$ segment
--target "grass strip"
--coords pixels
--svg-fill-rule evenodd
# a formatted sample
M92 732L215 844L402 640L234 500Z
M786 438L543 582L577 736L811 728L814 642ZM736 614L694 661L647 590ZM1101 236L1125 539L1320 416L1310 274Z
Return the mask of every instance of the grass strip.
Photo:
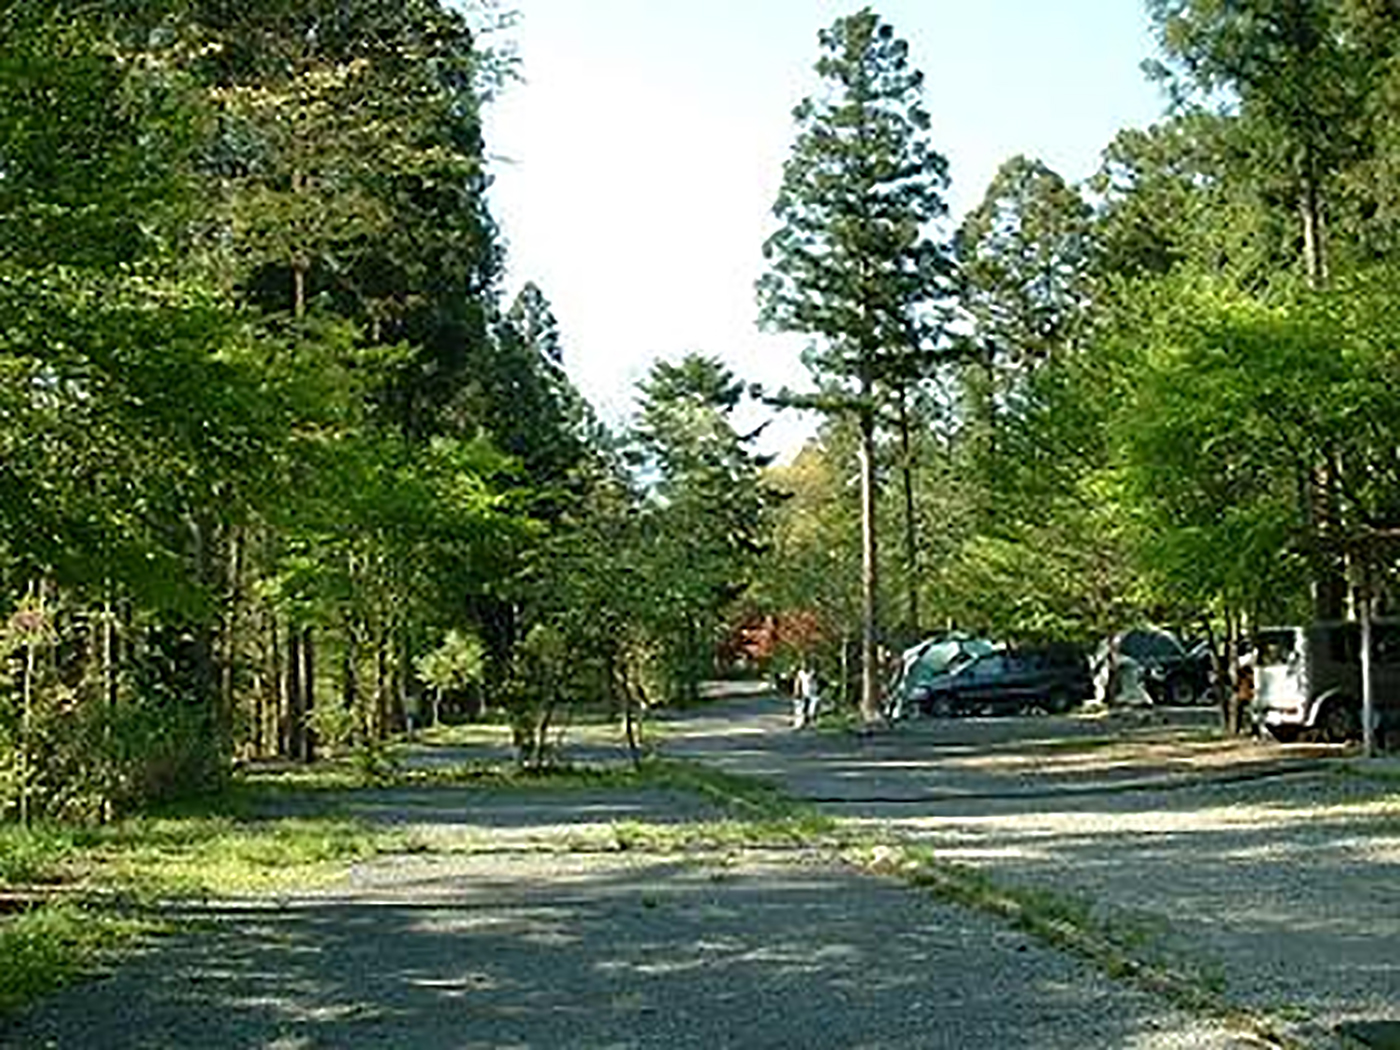
M646 849L670 852L804 843L833 830L835 824L796 804L768 782L721 773L693 763L651 758L638 766L562 767L531 773L512 763L480 763L436 770L370 769L352 759L305 768L266 768L244 772L225 791L101 827L37 826L32 828L0 827L0 902L15 909L0 919L0 1015L89 973L141 934L165 928L156 909L161 901L271 892L327 884L343 876L350 864L384 854L454 850L452 846L335 814L338 795L365 788L459 786L522 793L661 788L695 794L710 801L726 818L671 827L627 822L615 826L601 845L611 850ZM288 799L312 799L310 814L272 816Z

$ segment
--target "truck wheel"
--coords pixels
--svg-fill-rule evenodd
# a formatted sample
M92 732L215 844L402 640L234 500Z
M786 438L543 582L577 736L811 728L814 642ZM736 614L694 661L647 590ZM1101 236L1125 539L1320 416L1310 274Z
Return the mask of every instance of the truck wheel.
M1277 742L1284 744L1295 742L1298 738L1300 734L1300 730L1298 726L1292 725L1272 725L1267 727L1270 733Z
M1327 703L1318 717L1317 726L1323 740L1333 743L1343 743L1359 738L1361 730L1359 715L1351 703L1342 699L1333 699Z

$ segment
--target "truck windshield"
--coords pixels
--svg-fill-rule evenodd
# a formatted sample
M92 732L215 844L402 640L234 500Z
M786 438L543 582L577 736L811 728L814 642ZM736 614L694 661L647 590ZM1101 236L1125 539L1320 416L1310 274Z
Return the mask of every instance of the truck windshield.
M1255 639L1255 648L1257 655L1257 663L1262 666L1287 664L1293 655L1297 636L1293 630L1266 630L1259 633Z

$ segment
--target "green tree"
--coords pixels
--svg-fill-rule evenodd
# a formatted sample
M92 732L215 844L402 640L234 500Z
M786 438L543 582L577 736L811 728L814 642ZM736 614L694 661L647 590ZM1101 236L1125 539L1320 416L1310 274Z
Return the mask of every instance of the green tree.
M767 494L759 477L764 461L749 448L753 436L738 433L731 418L744 397L745 385L716 359L692 353L677 364L659 360L639 386L640 401L635 433L643 482L652 481L640 522L646 546L653 631L667 653L672 686L684 699L697 699L699 682L713 671L715 650L729 609L747 589L767 539Z
M1092 231L1092 272L1096 306L1111 306L1111 293L1124 281L1164 275L1182 266L1225 275L1244 287L1266 285L1291 264L1296 222L1288 211L1273 207L1240 164L1239 125L1234 117L1196 110L1176 116L1144 129L1123 129L1105 149L1101 166L1088 185L1098 200Z
M1328 217L1338 190L1337 177L1366 151L1362 120L1369 68L1357 39L1343 31L1338 0L1241 0L1229 4L1213 0L1149 0L1148 9L1157 27L1167 64L1157 63L1154 70L1165 79L1173 78L1179 97L1195 92L1208 99L1223 97L1237 105L1241 144L1261 185L1276 194L1297 214L1303 270L1311 287L1325 286L1329 276Z
M875 440L880 389L901 390L920 370L910 364L931 355L941 330L951 264L947 248L929 237L930 226L946 214L947 160L930 145L928 114L922 104L923 75L909 64L908 45L868 7L833 24L818 36L823 53L815 68L825 84L822 94L804 100L794 112L797 134L774 211L781 226L763 246L769 269L757 284L763 322L774 329L812 334L821 340L807 360L822 391L813 406L855 415L861 434L863 548L862 713L868 721L879 717Z
M1053 358L1072 352L1084 339L1090 318L1091 212L1078 191L1042 163L1019 156L1005 162L993 178L981 203L966 216L956 237L962 307L970 318L970 354L958 371L964 402L957 424L957 439L973 472L995 472L993 460L1001 450L998 437L999 417L1024 411L1031 374Z
M212 630L218 591L209 571L207 522L236 522L266 493L267 465L285 438L256 344L237 312L191 260L190 222L198 210L194 160L204 122L196 91L181 71L176 44L132 32L99 5L16 3L0 16L5 67L0 85L0 328L5 332L0 362L0 572L6 604L19 592L37 597L53 615L42 700L55 716L46 782L49 797L87 817L148 793L218 777L229 749L230 721L219 697Z
M1023 371L1071 346L1082 330L1087 301L1087 272L1090 259L1090 209L1076 190L1042 162L1017 155L998 169L980 204L965 217L955 241L961 279L962 304L974 320L976 340L986 353L1004 360L1004 367Z

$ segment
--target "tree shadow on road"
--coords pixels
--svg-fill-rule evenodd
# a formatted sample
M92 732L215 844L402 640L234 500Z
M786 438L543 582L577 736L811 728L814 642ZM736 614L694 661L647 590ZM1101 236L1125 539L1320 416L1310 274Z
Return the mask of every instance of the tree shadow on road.
M769 864L752 858L715 864L656 858L420 858L413 870L334 898L244 902L190 909L199 929L164 941L104 981L57 996L0 1033L0 1045L124 1048L181 1046L338 1047L792 1046L1117 1047L1189 1026L1190 1021L989 919L928 901L893 884L818 865Z

